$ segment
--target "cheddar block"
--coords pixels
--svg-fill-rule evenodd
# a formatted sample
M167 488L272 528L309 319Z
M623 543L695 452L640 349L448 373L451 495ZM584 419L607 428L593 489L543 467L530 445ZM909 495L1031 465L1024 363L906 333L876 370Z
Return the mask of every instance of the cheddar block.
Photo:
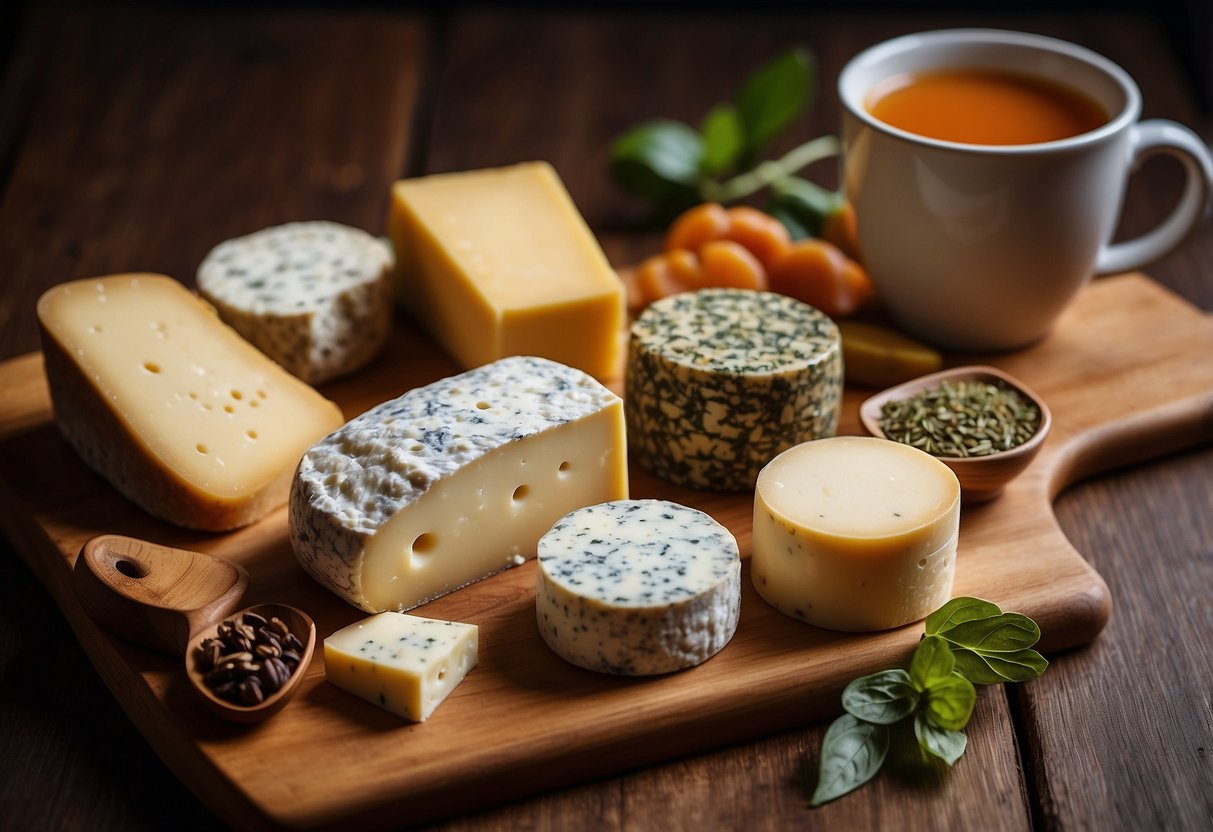
M559 517L578 507L627 497L627 459L622 404L618 397L583 372L537 357L513 357L410 391L363 414L310 448L300 463L290 501L290 534L294 553L309 575L350 603L370 612L407 610L535 556L539 539Z
M849 436L806 442L780 454L761 471L756 485L752 539L752 581L763 599L785 614L827 629L856 632L889 629L922 619L951 598L960 516L960 485L954 473L938 459L909 446L882 439Z
M395 183L388 225L397 256L397 298L465 368L473 368L510 355L529 355L550 358L605 380L619 375L624 306L622 285L553 169L547 163L528 163L505 168L436 175Z
M384 612L343 628L324 640L326 680L356 696L414 722L424 722L478 662L479 632L476 625Z
M150 274L122 274L61 284L44 293L37 306L48 378L56 420L64 437L85 462L152 515L189 528L218 531L249 524L285 502L295 466L308 446L342 422L340 408L278 366L218 319L210 308L169 277Z

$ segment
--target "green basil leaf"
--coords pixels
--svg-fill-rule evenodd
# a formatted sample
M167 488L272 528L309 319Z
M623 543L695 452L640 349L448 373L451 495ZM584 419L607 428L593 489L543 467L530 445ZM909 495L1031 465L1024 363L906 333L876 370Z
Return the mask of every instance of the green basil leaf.
M785 208L775 199L769 199L764 209L766 213L780 221L788 231L790 239L794 242L816 236L815 231L802 224L800 220Z
M943 634L958 624L968 621L995 617L1001 614L1001 609L996 605L985 600L971 597L959 597L949 601L942 607L927 617L925 624L926 635Z
M967 746L967 736L962 732L939 727L931 722L924 711L916 716L914 724L915 733L920 746L925 752L941 759L951 767L964 753Z
M954 672L948 676L934 681L926 694L926 705L925 712L929 720L938 727L953 730L959 730L965 727L970 719L976 698L976 690L971 681Z
M842 702L844 709L850 714L863 721L884 725L892 724L913 713L918 704L919 694L911 683L910 676L904 670L894 669L858 678L852 681L843 691Z
M703 154L700 165L702 174L713 175L730 169L735 166L744 150L745 132L736 109L729 104L719 104L709 112L700 128L703 148Z
M611 150L610 171L618 183L627 190L637 195L660 201L683 199L696 189L704 149L699 133L683 123L669 120L655 120L640 125L618 139Z
M937 636L927 636L919 644L912 659L909 675L914 687L920 691L928 689L935 681L946 678L952 673L955 663L955 659L946 640Z
M1003 682L1022 682L1037 678L1044 672L1049 662L1035 650L1027 649L1011 652L985 652L953 647L953 651L956 661L956 671L975 684L995 684Z
M983 653L1004 652L1013 652L1032 647L1040 638L1039 626L1031 619L1019 613L1004 613L995 617L968 621L956 624L943 634L947 640L957 645Z
M796 177L784 177L771 185L771 203L782 208L808 231L808 236L819 236L826 220L843 207L845 201L841 193L830 191L802 178Z
M782 55L753 74L742 87L735 99L738 114L745 133L745 147L748 153L753 154L792 123L807 107L813 83L814 68L811 56L807 51L797 49Z
M819 770L819 779L810 804L815 807L847 794L867 782L876 774L887 755L889 747L889 730L887 726L862 721L849 714L844 714L831 724L823 740Z

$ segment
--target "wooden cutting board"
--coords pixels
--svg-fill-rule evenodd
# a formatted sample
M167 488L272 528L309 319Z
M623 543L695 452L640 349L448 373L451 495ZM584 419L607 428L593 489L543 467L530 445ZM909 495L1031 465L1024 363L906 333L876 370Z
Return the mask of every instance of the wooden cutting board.
M904 662L921 634L921 624L873 635L838 634L812 628L776 613L751 588L745 563L741 621L736 637L719 655L697 668L657 679L612 678L569 666L545 648L534 625L534 561L426 605L422 614L477 623L481 628L482 662L426 724L410 725L325 683L322 657L313 659L300 693L281 714L261 725L245 727L222 722L193 700L179 662L120 642L88 620L73 593L69 572L83 543L97 533L114 532L211 553L242 563L252 578L245 604L285 601L311 613L321 638L364 615L314 584L295 563L287 543L285 509L234 534L210 535L175 528L146 516L80 463L56 432L38 354L0 364L0 527L59 603L92 661L131 718L174 771L223 818L240 827L278 825L305 827L352 823L395 826L458 812L812 721L839 711L838 692L851 678ZM979 595L1037 619L1044 651L1087 643L1099 633L1112 610L1107 585L1062 535L1050 507L1055 494L1082 476L1213 440L1213 319L1139 274L1098 281L1084 291L1047 340L1018 354L966 357L964 363L992 363L1017 376L1045 398L1054 415L1054 429L1037 461L998 500L963 510L955 595ZM366 373L323 389L351 417L384 399L458 370L440 351L401 322L390 348ZM676 488L633 469L632 497L664 497L707 511L731 529L749 558L751 494L709 494ZM858 433L857 406L871 391L847 390L841 432Z

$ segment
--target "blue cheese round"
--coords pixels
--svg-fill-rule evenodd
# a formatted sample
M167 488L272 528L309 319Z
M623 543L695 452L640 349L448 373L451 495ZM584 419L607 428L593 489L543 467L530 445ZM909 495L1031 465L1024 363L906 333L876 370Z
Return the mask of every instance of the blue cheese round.
M558 655L573 664L595 671L621 675L649 675L666 673L698 665L720 651L734 635L739 620L741 567L738 546L730 532L705 513L671 502L656 500L622 500L581 508L564 516L539 540L536 602L538 627L545 642Z
M390 332L392 310L391 253L384 243L361 230L328 221L289 223L223 242L210 252L199 267L197 285L200 293L216 308L223 320L286 370L312 385L355 371L379 353Z
M679 486L724 491L752 489L763 466L782 451L808 440L835 435L843 388L843 367L840 332L832 320L818 310L784 295L735 289L708 289L669 297L650 305L632 326L629 344L625 402L629 442L641 467Z

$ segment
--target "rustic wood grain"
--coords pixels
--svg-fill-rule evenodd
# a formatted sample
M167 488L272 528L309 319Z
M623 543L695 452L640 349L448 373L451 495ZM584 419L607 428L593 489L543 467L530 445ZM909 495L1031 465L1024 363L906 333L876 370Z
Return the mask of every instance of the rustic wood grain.
M615 262L632 262L656 242L628 228L639 212L600 178L607 139L641 117L672 114L692 121L750 68L783 44L808 42L829 78L856 49L887 36L944 25L1002 24L1082 41L1121 62L1143 82L1147 114L1187 117L1191 100L1157 31L1144 16L1000 16L952 14L940 16L803 16L798 19L732 16L724 23L677 17L631 19L607 28L606 45L588 36L606 17L551 25L524 55L492 31L493 15L448 27L442 77L462 88L497 71L493 50L505 50L510 73L523 73L532 83L481 103L480 115L439 115L417 164L461 166L505 160L506 150L537 158L556 147L558 166ZM370 176L350 199L287 175L273 164L220 170L217 182L199 185L233 199L235 217L209 215L216 228L177 224L165 198L174 186L134 176L130 198L63 199L73 185L110 178L137 156L114 162L114 130L107 149L54 137L81 131L80 113L51 99L82 84L100 98L122 97L125 84L176 102L138 112L190 115L193 97L165 93L99 42L151 47L169 83L206 93L199 76L221 67L220 84L238 90L239 62L224 59L220 47L164 28L182 17L146 9L65 21L36 15L0 91L0 141L16 134L12 186L26 183L14 208L10 190L0 195L0 357L36 347L33 328L21 315L44 285L131 264L148 246L164 269L186 279L201 253L218 239L260 224L315 215L376 227L384 195ZM54 603L5 546L0 553L8 570L0 593L0 815L15 828L209 828L217 822L155 759L101 686ZM1092 659L1119 633L1116 616L1095 649L1060 656L1047 675L1012 698L1028 754L1029 798L1035 824L1049 828L1207 827L1209 723L1195 687L1179 671L1209 672L1197 651L1209 633L1207 618L1180 616L1180 661L1157 659L1155 645L1138 637L1115 660L1150 660L1163 688L1181 690L1188 709L1139 709L1142 683ZM892 795L882 782L815 815L803 809L803 764L816 756L822 725L567 790L449 824L448 828L561 828L600 819L606 828L682 827L743 819L748 827L830 824L875 829L880 819L919 829L951 812L967 825L1026 826L1014 768L1015 747L1004 698L984 693L970 734L974 747L943 791L927 787ZM1207 528L1169 518L1172 507L1207 508L1211 457L1204 452L1075 490L1063 497L1061 513L1079 548L1110 574L1119 607L1133 603L1142 619L1171 598L1138 571L1141 545L1152 551L1160 570L1177 567L1188 599L1209 596ZM1207 224L1187 246L1150 269L1152 275L1208 310L1213 308L1213 232ZM286 13L296 27L275 28L283 11L257 15L203 14L203 31L256 31L256 44L284 33L288 58L300 43L318 43L311 13ZM1130 192L1125 228L1146 228L1177 194L1177 176L1153 162ZM568 147L545 121L546 86L578 92L551 70L571 67L594 94L571 106L576 139ZM195 164L212 165L195 133L178 125L169 131L173 146L143 138L138 152L183 154ZM294 130L254 117L255 139L269 130L296 163L317 151ZM1158 750L1171 783L1146 763L1093 765L1092 760L1119 760L1132 744ZM371 44L383 14L329 13L326 24L357 29ZM594 63L608 47L635 55L629 65L610 68L627 86L595 77ZM837 105L823 96L801 136L833 126ZM469 146L460 118L479 118L485 157ZM558 42L564 25L599 45L586 53ZM38 143L59 141L58 153L84 152L84 159L56 158L21 141L27 133ZM1112 729L1102 724L1095 702L1131 716ZM369 49L390 66L412 59L407 50ZM1142 501L1137 513L1121 513L1127 490ZM150 35L164 34L181 54L162 52ZM449 149L438 140L450 128L466 143ZM30 115L29 125L12 131L11 112ZM1153 523L1147 540L1135 535L1137 521ZM265 193L266 182L284 190L283 203ZM239 150L240 136L221 142L227 155ZM520 99L526 125L507 106ZM359 141L378 142L381 130L370 130ZM119 748L125 764L121 772L111 763ZM1098 536L1081 538L1076 521Z

